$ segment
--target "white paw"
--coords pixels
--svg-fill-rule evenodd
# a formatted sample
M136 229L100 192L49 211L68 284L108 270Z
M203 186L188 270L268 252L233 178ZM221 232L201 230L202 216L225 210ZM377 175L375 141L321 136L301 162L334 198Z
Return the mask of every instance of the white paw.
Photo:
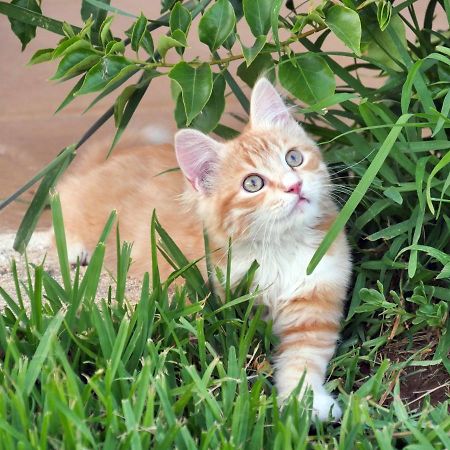
M313 416L317 417L320 421L325 421L329 419L329 417L336 421L340 419L342 415L342 411L340 407L335 399L329 395L324 393L314 393L313 404Z
M90 254L83 244L79 242L74 244L69 244L67 249L68 251L68 260L71 265L76 265L78 259L81 266L86 265L89 263L91 255Z

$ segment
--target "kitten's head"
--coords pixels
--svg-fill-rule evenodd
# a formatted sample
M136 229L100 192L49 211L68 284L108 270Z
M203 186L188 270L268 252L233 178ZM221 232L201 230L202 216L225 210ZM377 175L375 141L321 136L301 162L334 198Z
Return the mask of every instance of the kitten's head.
M292 116L278 93L268 80L263 78L257 82L252 92L251 103L250 124L240 136L227 142L219 142L193 129L180 130L175 137L175 146L178 163L185 176L192 186L192 195L196 201L198 210L208 229L223 236L236 235L246 235L253 239L269 234L273 236L304 224L311 225L317 222L323 214L324 205L329 197L329 176L319 150Z

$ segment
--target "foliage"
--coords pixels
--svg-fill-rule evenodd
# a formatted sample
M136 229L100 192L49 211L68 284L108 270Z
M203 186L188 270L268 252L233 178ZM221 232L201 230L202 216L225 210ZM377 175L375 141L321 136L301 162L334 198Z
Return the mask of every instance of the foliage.
M172 81L177 125L190 126L228 138L237 132L221 124L225 96L231 93L243 108L240 117L246 121L249 105L247 90L261 74L280 82L307 129L317 139L333 173L334 196L344 207L308 268L312 271L341 229L346 225L355 254L355 273L341 345L331 367L333 378L329 388L338 388L347 409L340 428L318 425L314 434L308 434L310 417L295 400L279 415L262 360L273 344L269 327L259 320L259 312L249 321L251 298L247 292L233 293L231 302L219 308L205 289L194 266L183 272L188 285L175 293L174 303L168 305L168 284L153 273L152 291L145 278L140 303L133 309L123 298L126 262L122 262L116 289L98 307L94 300L104 245L100 243L84 277L71 280L61 241L60 248L63 287L38 265L25 287L32 309L27 313L19 289L16 302L4 290L0 293L8 304L0 322L2 390L0 397L0 447L39 446L41 441L57 448L74 444L132 447L229 448L249 447L300 448L449 448L448 402L433 408L427 401L421 411L401 401L398 380L409 367L432 367L450 373L449 348L450 255L449 172L450 48L448 29L438 30L435 17L450 19L450 1L427 1L423 22L419 21L414 0L394 4L386 0L333 2L325 0L315 7L299 6L298 2L275 0L161 1L162 15L158 20L116 9L108 1L84 0L85 26L81 29L40 14L36 0L0 2L0 13L6 14L24 46L40 26L63 36L56 48L38 50L30 63L55 63L55 80L77 79L59 110L82 95L94 95L92 105L115 93L115 104L73 145L23 187L0 204L3 209L34 183L42 180L17 235L16 248L24 250L53 185L74 157L74 152L108 119L114 116L117 129L111 148L117 143L155 76L168 76ZM210 49L210 58L184 60L184 49L197 39ZM122 40L113 35L112 14L123 14L131 23ZM255 42L247 47L235 30L237 23L251 32ZM409 342L392 362L386 359L394 342ZM341 41L343 51L329 51L325 45L333 34ZM152 31L162 26L168 33L154 41ZM379 79L376 87L367 84L367 74ZM152 231L164 234L154 218ZM57 220L57 201L52 201ZM188 262L179 260L178 269Z
M106 239L114 225L115 213L111 214L85 273L78 267L70 272L59 196L51 194L51 205L62 279L60 284L40 264L31 268L24 283L20 282L14 261L12 267L17 291L11 295L0 288L0 295L8 305L0 317L0 448L159 448L225 448L338 448L391 449L420 443L432 449L448 448L450 424L447 401L434 408L427 401L424 408L410 411L399 395L398 374L406 366L435 366L437 361L423 359L422 348L408 360L389 365L387 360L378 363L373 356L381 340L388 341L389 328L380 333L376 326L388 324L392 314L402 317L401 327L412 327L426 317L420 312L406 313L400 304L386 302L381 291L369 290L361 293L362 298L387 318L368 330L368 340L357 344L359 323L371 309L359 307L345 331L347 335L331 367L334 379L328 386L339 388L339 399L347 407L340 427L312 422L310 396L300 402L294 396L282 411L278 411L277 398L269 377L271 370L267 355L275 344L269 324L261 320L262 308L253 309L255 294L248 289L256 266L250 270L245 282L234 292L226 291L227 303L221 305L205 288L206 282L195 267L188 263L153 215L151 225L152 257L156 262L157 242L174 264L174 274L166 281L160 279L157 263L153 267L151 288L148 273L143 279L140 297L133 305L126 296L126 276L130 261L130 244L118 242L117 280L100 301L96 301ZM364 376L357 363L370 363L372 377ZM181 275L185 280L185 287L173 287L173 281ZM418 288L415 301L424 303L426 293ZM390 407L382 406L388 397L392 403Z

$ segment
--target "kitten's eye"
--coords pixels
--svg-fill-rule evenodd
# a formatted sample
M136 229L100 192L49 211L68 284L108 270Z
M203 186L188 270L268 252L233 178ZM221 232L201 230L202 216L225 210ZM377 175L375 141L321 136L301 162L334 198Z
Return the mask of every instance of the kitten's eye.
M258 175L249 175L244 179L243 184L243 188L247 191L252 193L256 192L260 190L264 187L264 182L263 178Z
M290 167L296 167L301 165L303 161L303 157L300 151L293 149L289 151L288 151L285 157L285 159L287 163Z

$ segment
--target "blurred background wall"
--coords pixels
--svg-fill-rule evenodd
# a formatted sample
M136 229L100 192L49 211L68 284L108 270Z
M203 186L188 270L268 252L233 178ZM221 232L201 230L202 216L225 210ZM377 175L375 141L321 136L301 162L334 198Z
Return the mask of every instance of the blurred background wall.
M79 97L57 115L53 113L74 84L73 80L59 84L49 79L56 70L56 61L32 66L26 65L35 51L41 48L54 47L60 37L41 29L37 29L37 37L28 46L24 52L20 51L21 44L11 31L9 22L5 16L0 17L0 191L0 199L12 193L43 167L64 147L77 141L83 133L111 104L120 91L114 93L83 114L85 109L93 99L93 95ZM127 130L128 135L149 126L162 127L173 133L175 125L172 114L173 106L167 77L160 77L153 80L147 92ZM44 0L42 6L43 14L81 26L80 11L81 2L73 0ZM33 189L18 201L0 212L0 231L16 231L33 193ZM116 6L136 15L142 11L148 18L155 18L160 16L160 0L128 0L111 2ZM194 36L187 41L194 45L186 51L186 59L200 56L206 58L209 54L208 49ZM132 18L116 16L112 27L113 33L120 38L132 22ZM103 140L107 143L112 139L115 130L111 119L89 142ZM326 49L345 50L338 40L327 38ZM229 97L226 111L242 112L238 104ZM362 79L371 86L380 82L372 72ZM48 215L44 215L39 226L43 227L49 224ZM155 41L164 30L158 30L152 33ZM250 45L251 38L241 31L242 37ZM85 151L89 146L88 142L79 151ZM229 114L225 118L225 122L232 120ZM195 32L195 26L190 33Z

